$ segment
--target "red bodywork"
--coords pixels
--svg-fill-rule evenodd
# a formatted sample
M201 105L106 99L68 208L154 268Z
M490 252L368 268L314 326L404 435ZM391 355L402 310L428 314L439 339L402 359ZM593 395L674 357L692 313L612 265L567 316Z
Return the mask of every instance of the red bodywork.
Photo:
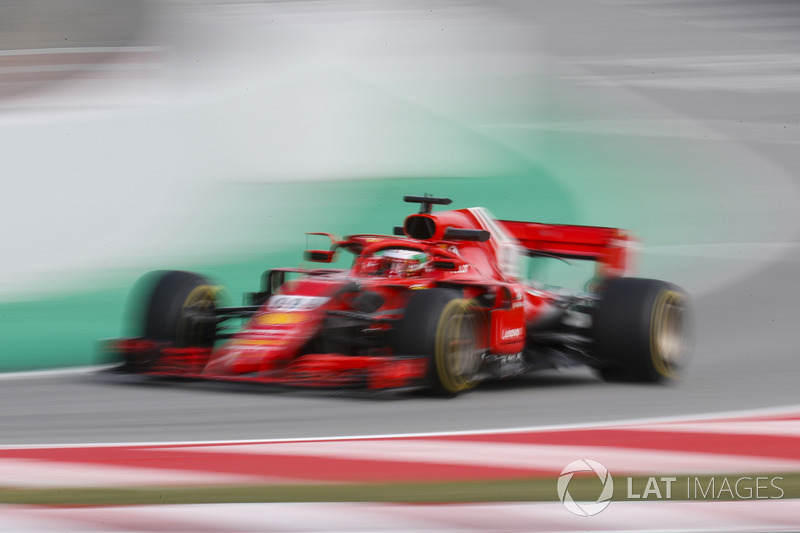
M343 249L356 255L350 270L277 269L273 272L300 272L300 278L284 282L230 338L212 348L191 347L183 348L142 339L117 340L112 348L128 360L155 359L147 374L327 387L363 386L372 389L412 387L424 384L429 363L426 357L395 353L387 343L352 348L342 345L331 350L316 339L333 318L343 321L368 316L368 324L352 334L370 337L390 336L393 323L402 319L406 304L413 291L444 287L460 290L465 298L475 301L483 323L481 342L487 356L510 356L523 352L528 329L550 310L559 296L545 290L536 290L522 281L518 268L522 255L541 255L594 260L598 278L626 275L630 271L632 238L619 229L495 220L485 209L475 208L430 213L424 210L405 219L402 237L378 235L353 235L340 239L327 234L333 242L330 250L307 251L307 259L328 262ZM381 269L388 250L401 250L424 257L419 263L402 265L405 269ZM380 307L363 312L356 300L362 293L380 294ZM473 233L453 235L453 228Z

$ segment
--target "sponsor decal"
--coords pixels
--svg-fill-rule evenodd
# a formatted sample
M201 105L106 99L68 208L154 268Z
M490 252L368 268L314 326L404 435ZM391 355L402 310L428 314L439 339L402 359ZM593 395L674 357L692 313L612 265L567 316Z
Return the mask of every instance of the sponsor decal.
M257 325L289 325L299 323L308 320L308 313L266 313L258 316L255 320Z
M240 332L241 338L281 338L286 336L288 332L284 329L254 329L245 329Z
M288 340L276 339L235 339L230 342L231 345L242 346L276 346L288 344Z
M286 295L275 295L270 298L268 305L269 311L282 312L292 312L309 311L318 308L330 299L325 297Z
M501 338L503 341L517 339L523 336L524 331L523 328L516 328L503 331L501 335Z
M487 361L493 361L497 362L502 366L512 365L518 363L522 362L522 352L518 352L513 354L485 354L482 356L482 360Z
M247 344L243 345L229 346L228 349L231 350L227 352L229 356L234 358L240 355L244 355L245 352L256 352L263 353L265 350L264 346L252 345L248 345Z

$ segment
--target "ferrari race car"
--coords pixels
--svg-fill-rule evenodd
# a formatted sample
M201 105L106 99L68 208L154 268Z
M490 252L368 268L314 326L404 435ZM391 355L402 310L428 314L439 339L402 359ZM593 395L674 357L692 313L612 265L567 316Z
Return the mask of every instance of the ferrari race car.
M433 206L451 204L450 198L406 196L404 201L420 204L419 212L409 215L392 235L357 234L339 238L331 234L312 234L331 241L329 248L305 250L304 260L330 266L340 253L353 254L351 268L276 268L263 273L259 292L245 294L245 306L222 306L219 288L200 275L183 271L160 271L148 275L137 320L139 336L111 341L105 346L120 359L120 371L145 375L256 382L305 387L362 388L373 390L424 388L441 396L455 396L488 379L500 379L539 369L583 365L594 367L605 380L655 382L674 380L684 367L690 347L689 301L685 291L664 281L627 277L634 250L632 236L619 229L497 220L483 207L433 212ZM582 290L568 291L521 278L520 266L525 256L594 261L591 278Z

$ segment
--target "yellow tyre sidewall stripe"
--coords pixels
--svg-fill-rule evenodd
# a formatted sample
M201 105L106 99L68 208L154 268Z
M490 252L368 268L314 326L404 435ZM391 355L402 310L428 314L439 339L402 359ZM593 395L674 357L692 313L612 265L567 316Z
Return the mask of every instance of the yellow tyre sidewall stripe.
M203 306L204 308L215 307L220 300L220 298L224 291L224 287L220 286L215 286L206 284L196 286L183 301L182 310L203 301L212 303ZM200 340L200 332L188 332L184 331L185 327L184 320L179 320L176 338L180 339L183 338L191 344Z
M436 333L435 356L435 365L439 381L445 390L452 393L456 393L470 389L476 384L474 380L466 377L455 375L449 363L450 352L449 343L453 336L451 333L460 334L462 327L471 327L474 336L476 331L474 319L467 300L461 299L449 301L440 315ZM451 321L455 315L457 322L453 325ZM467 325L467 320L472 323Z
M673 361L669 361L665 359L658 342L658 338L661 333L661 329L669 325L665 322L671 317L667 316L670 305L674 305L682 309L684 301L684 295L679 292L669 289L665 289L659 293L653 305L651 315L649 335L650 339L650 353L653 366L658 374L666 378L672 378L676 377L677 369ZM685 348L685 346L681 348L681 353Z

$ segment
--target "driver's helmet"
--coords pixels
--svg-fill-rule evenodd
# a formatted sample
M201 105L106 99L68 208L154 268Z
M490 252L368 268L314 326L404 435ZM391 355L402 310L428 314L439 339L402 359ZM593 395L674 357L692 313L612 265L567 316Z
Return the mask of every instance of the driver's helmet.
M378 274L386 276L412 276L421 274L427 259L426 254L415 250L399 249L393 248L380 251L376 254L380 259Z

